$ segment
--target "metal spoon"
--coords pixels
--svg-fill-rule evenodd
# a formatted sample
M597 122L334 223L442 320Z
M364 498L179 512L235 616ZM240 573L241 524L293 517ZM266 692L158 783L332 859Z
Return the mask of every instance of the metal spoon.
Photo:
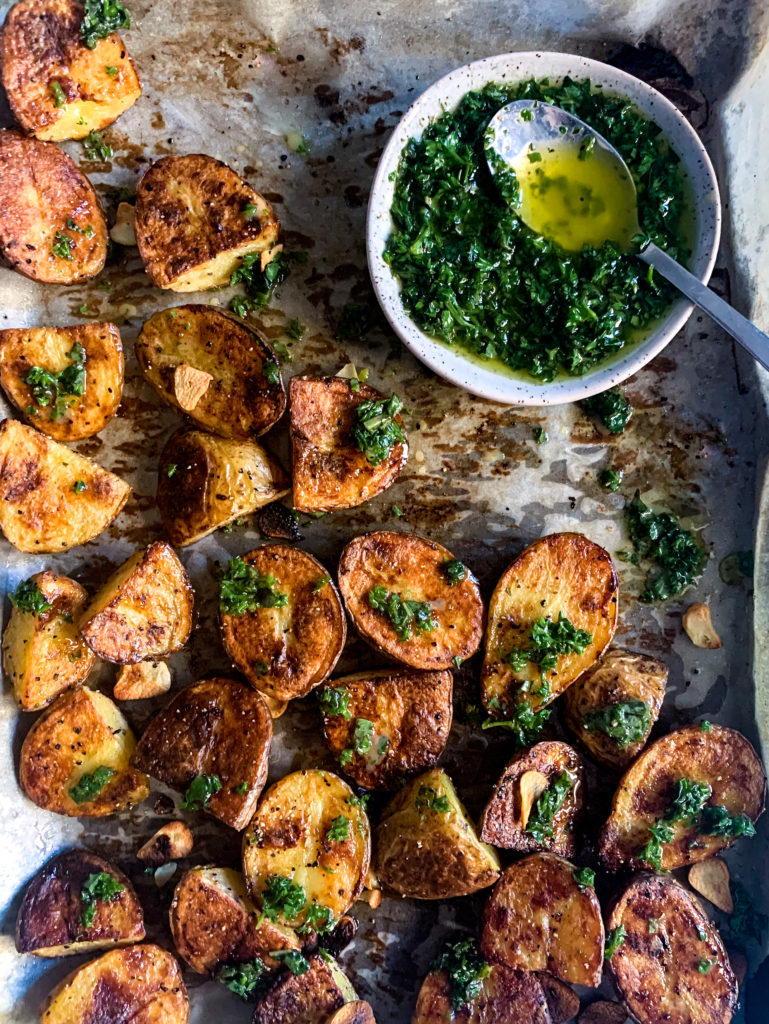
M490 171L501 183L504 172L510 169L516 173L520 186L520 194L516 203L520 208L522 219L535 230L543 234L542 227L527 220L524 199L527 179L530 175L532 159L539 160L541 152L552 152L555 147L570 146L615 163L617 175L623 179L625 189L623 214L630 210L628 238L612 239L629 248L631 238L639 233L636 190L632 175L620 155L609 142L584 122L560 108L535 100L520 100L508 104L500 109L491 120L485 134L485 152ZM636 254L665 278L739 342L762 365L769 370L769 337L729 305L659 247L649 241Z

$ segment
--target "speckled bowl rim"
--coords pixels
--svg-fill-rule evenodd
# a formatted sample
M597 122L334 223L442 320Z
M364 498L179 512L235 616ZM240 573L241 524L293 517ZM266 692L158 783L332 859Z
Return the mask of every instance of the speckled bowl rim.
M607 92L627 97L643 112L655 120L681 160L690 182L695 210L694 244L691 271L707 284L715 262L721 231L721 212L718 186L712 163L696 132L676 107L659 92L639 79L599 61L566 53L528 51L491 56L465 65L442 77L416 100L397 124L380 159L370 193L366 229L368 267L375 293L388 322L406 347L436 374L476 395L506 404L544 406L578 401L625 381L664 349L686 322L695 307L683 297L675 302L670 311L649 336L583 376L543 383L506 377L465 357L460 349L447 346L421 331L403 309L399 283L382 256L391 227L390 211L396 183L390 177L397 169L402 149L411 137L419 137L427 125L444 110L452 109L466 92L494 81L512 83L531 77L590 79L593 84L603 86Z

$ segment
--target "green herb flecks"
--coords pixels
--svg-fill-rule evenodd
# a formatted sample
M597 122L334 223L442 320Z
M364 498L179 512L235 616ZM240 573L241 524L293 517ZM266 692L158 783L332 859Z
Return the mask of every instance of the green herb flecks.
M239 795L244 795L248 792L250 787L248 781L243 781L236 786L232 788L234 792Z
M729 918L728 927L729 936L732 943L743 950L749 942L762 943L763 937L769 923L769 917L756 909L754 895L748 891L742 883L735 881L731 885L734 909Z
M546 430L540 426L538 426L533 428L533 436L536 443L540 445L547 443L548 439L548 435Z
M63 416L75 398L84 394L86 384L85 367L85 350L81 344L75 343L68 354L70 364L58 373L47 370L39 366L34 366L24 375L24 381L30 390L32 398L38 408L51 408L51 419L55 421Z
M681 527L677 518L669 512L657 513L644 504L640 497L640 492L636 491L633 500L625 506L625 512L634 551L631 561L637 565L643 560L651 562L655 565L648 573L640 599L645 602L662 601L677 597L686 587L697 579L705 564L706 554L697 542L692 532Z
M127 29L131 27L131 19L128 11L120 0L85 0L84 7L84 14L80 28L80 32L83 43L90 49L94 49L100 40L122 29Z
M589 888L594 887L595 879L595 871L587 867L576 868L572 873L573 878L581 892L585 892Z
M73 260L73 251L75 244L74 238L59 230L55 233L51 248L51 254L60 259Z
M415 802L416 809L420 812L420 817L424 818L424 811L429 810L435 813L443 814L448 812L451 806L448 796L444 794L440 795L431 787L421 785L418 792Z
M437 624L429 603L404 599L399 593L387 591L385 587L380 585L370 589L367 596L370 607L389 619L399 639L404 642L410 640L413 630L422 635L435 629Z
M319 593L323 590L325 586L331 582L330 576L325 576L320 578L313 587L312 593L315 595Z
M463 582L467 576L467 570L465 565L457 559L447 559L441 565L441 569L450 585L453 586Z
M300 340L307 328L297 319L291 319L286 327L285 332L289 337L295 340Z
M354 725L353 732L353 748L354 752L360 755L364 755L370 751L372 745L373 735L373 723L369 720L361 718L357 718Z
M323 714L330 716L340 716L347 720L351 719L351 713L349 709L349 702L351 698L349 689L343 686L336 687L330 686L326 686L318 692L317 699Z
M14 593L8 595L12 605L20 611L33 614L39 617L45 612L51 609L52 605L47 600L34 579L30 578L19 583Z
M722 805L712 805L703 807L699 829L700 834L721 836L726 838L753 837L756 833L755 826L750 818L743 814L732 815Z
M343 842L348 838L350 829L350 822L348 818L344 816L338 816L331 824L326 833L326 839L330 842Z
M310 970L310 965L307 959L298 950L286 949L270 951L270 956L280 962L289 969L293 975L302 975L306 973Z
M274 386L280 384L280 365L275 359L269 359L264 362L262 369L263 376L264 376L268 383Z
M111 159L113 155L113 150L110 144L106 142L99 131L93 130L82 141L82 143L85 155L88 160L99 162L105 162Z
M94 771L83 775L68 791L70 797L75 803L80 804L91 801L100 794L115 773L113 769L106 766L98 766Z
M80 894L81 902L81 914L80 923L83 928L90 928L94 922L97 902L106 902L112 900L126 890L125 886L112 875L105 872L91 873L84 884Z
M699 972L704 975L707 975L716 963L716 961L706 958L702 958L698 963L697 968Z
M54 80L49 84L49 89L52 95L54 103L54 107L60 108L66 105L67 99L66 95L61 85L58 81Z
M635 699L629 699L587 713L581 721L586 731L600 731L613 740L619 749L623 750L632 744L644 740L651 727L651 709L648 703Z
M304 934L311 930L320 935L329 931L334 923L330 908L317 903L312 903L306 908L305 917L305 922L298 930Z
M195 777L191 782L184 794L181 804L182 809L189 811L202 810L208 807L211 797L222 789L221 779L216 775L203 774Z
M554 832L554 818L565 802L573 787L573 781L570 775L565 771L554 777L547 787L539 796L526 825L525 832L540 844L545 845L548 839L552 839Z
M257 958L238 964L226 964L222 966L217 975L217 980L232 992L245 1001L253 998L264 976L269 973L261 959Z
M660 822L649 828L649 837L645 845L639 850L638 855L639 860L648 865L657 871L661 871L662 845L672 841L674 837L674 831L670 825L664 822Z
M599 481L604 488L611 492L616 492L621 485L623 477L623 471L610 468L602 469L599 475Z
M515 672L522 672L528 663L532 663L539 667L541 684L547 688L547 673L556 671L560 656L572 654L583 654L593 641L592 635L585 630L576 627L560 612L557 622L546 616L535 621L531 628L526 646L513 649L507 656L507 660ZM546 700L549 693L540 693L543 704Z
M259 608L279 608L287 606L288 598L286 594L275 590L278 581L271 574L263 575L237 555L230 559L227 568L219 580L220 592L220 610L228 615L241 615Z
M394 395L389 398L378 401L365 400L356 407L356 417L352 432L352 439L371 465L376 466L387 459L395 446L404 443L406 439L404 430L395 418L404 405L398 396Z
M475 940L468 938L452 944L448 944L444 950L432 963L431 970L444 972L448 979L450 1001L453 1009L458 1010L473 1002L481 992L484 979L489 976L491 968L481 953Z
M712 790L710 785L687 778L681 778L676 783L673 798L664 815L664 820L673 823L691 824L711 796Z
M541 708L535 711L529 701L525 699L516 701L512 706L508 705L498 706L504 717L484 720L481 726L483 730L497 727L505 729L512 735L516 748L522 748L528 746L538 738L550 716L550 708Z
M584 400L580 404L587 414L598 420L611 434L618 434L624 431L632 415L632 407L622 390L618 387L614 387Z
M264 914L270 921L275 922L281 917L287 921L295 920L303 911L307 900L304 888L286 877L279 875L273 875L268 880L265 888L261 895L261 903Z
M85 482L81 480L77 480L73 485L72 489L75 493L80 494L86 490L86 486Z
M241 264L231 273L230 285L243 284L245 295L237 296L230 302L230 308L240 316L245 317L249 310L266 306L269 302L276 287L285 280L290 271L287 257L282 252L278 252L262 271L261 266L261 253L252 252L243 257Z
M610 960L617 951L624 944L627 933L624 926L620 925L610 931L607 937L604 954L604 960Z

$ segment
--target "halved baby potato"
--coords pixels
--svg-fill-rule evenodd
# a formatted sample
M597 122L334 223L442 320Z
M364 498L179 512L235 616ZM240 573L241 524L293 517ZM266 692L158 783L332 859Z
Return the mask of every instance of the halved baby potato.
M667 871L711 857L733 844L746 829L734 830L726 827L726 818L737 819L739 824L755 822L763 811L766 797L766 774L763 764L749 741L737 731L715 724L706 729L694 723L656 740L639 756L621 778L613 800L611 812L599 838L599 852L605 865L614 872L624 865L642 867L651 864L641 854L652 836L650 829L664 821L673 838L660 844L660 869ZM710 791L702 808L695 806L683 817L667 818L683 780L706 785Z
M258 997L252 1024L328 1024L332 1015L347 1003L356 1000L356 994L352 985L340 967L333 958L327 954L308 957L309 969L297 974L286 971L268 990Z
M107 249L107 232L106 223L90 182L64 151L54 144L27 137L14 130L0 130L0 254L10 267L26 277L46 283L70 284L94 277L104 268Z
M325 739L343 769L359 786L370 790L395 788L404 776L433 767L445 749L452 723L453 677L449 671L425 672L407 669L381 669L337 678L318 693L323 719ZM367 750L358 751L354 740L357 724L361 721L372 723L371 742Z
M128 878L119 869L102 858L86 850L69 850L53 858L33 878L25 892L16 920L16 950L21 953L30 953L40 957L55 957L77 955L115 946L122 946L141 941L145 936L142 907ZM106 895L100 897L98 885L87 888L94 876L105 876L111 887Z
M303 697L331 674L342 652L346 638L346 622L340 597L326 569L311 555L286 545L270 544L244 554L241 560L263 577L272 576L276 580L273 590L287 596L284 607L260 607L239 615L220 611L220 622L223 645L234 665L256 689L280 701Z
M135 230L138 247L148 275L156 286L180 292L202 291L229 284L231 275L247 254L264 252L277 243L279 224L269 203L229 166L207 155L193 154L185 156L169 156L152 163L139 182L136 200Z
M5 419L0 424L0 526L7 540L20 551L40 553L62 551L88 542L100 534L119 515L131 492L130 486L117 476L105 470L92 461L17 420Z
M460 1024L536 1024L553 1024L542 986L536 974L514 970L495 964L490 966L489 972L481 981L479 993L460 1008L453 1005L449 980L445 971L432 971L425 977L419 992L411 1024L445 1024L450 1021Z
M134 735L117 706L103 694L85 687L80 687L64 693L39 717L25 738L21 749L19 773L20 785L30 800L47 811L74 817L100 817L118 812L142 802L149 794L148 779L129 764L136 745Z
M277 883L285 886L285 879L302 889L304 903L293 913L279 911L278 920L295 927L313 919L313 905L328 909L331 920L336 921L347 911L363 890L370 861L371 842L369 821L365 811L354 799L353 791L342 779L330 772L314 769L293 772L272 785L265 793L243 839L243 868L249 893L256 904L265 908L265 897Z
M81 640L75 623L87 600L86 590L76 581L46 570L32 576L30 580L50 606L39 614L14 606L3 634L2 645L3 669L12 686L16 702L22 710L37 710L51 703L61 692L83 682L92 670L95 659L93 653Z
M192 544L218 529L274 501L289 492L289 482L281 466L262 446L254 442L221 438L192 428L182 428L171 436L164 448L160 459L156 500L165 531L171 543L181 547Z
M137 552L114 572L82 613L78 624L81 635L93 652L105 661L122 664L132 664L148 659L163 657L182 648L190 635L193 619L194 593L185 569L169 544L159 541Z
M0 331L0 385L9 399L31 424L43 433L60 441L74 441L89 437L101 431L117 412L121 400L124 376L124 361L120 334L116 325L104 322L62 327L44 327L24 329L6 329ZM66 408L57 407L55 396L48 390L44 395L45 405L41 405L27 379L35 367L60 377L61 372L75 365L72 356L78 352L77 346L82 347L84 358L84 386L80 395L66 392L66 382L60 391Z
M376 868L379 879L385 886L404 896L420 899L446 899L469 894L494 884L499 877L500 865L494 849L479 840L451 781L443 770L433 769L408 782L384 809L375 834Z
M600 985L604 951L604 930L600 905L592 886L579 886L574 877L575 865L553 853L535 853L515 862L506 868L491 894L484 911L481 948L488 960L517 970L546 971L564 982L594 987Z
M269 750L273 732L271 716L262 698L246 685L231 679L214 678L198 682L180 691L165 709L152 719L140 739L132 761L140 770L179 791L187 791L186 809L205 809L224 823L238 830L245 828L252 816L267 776ZM201 777L213 778L219 786L202 800L195 800L194 782Z
M390 531L377 531L354 538L343 550L339 566L339 586L349 615L360 635L379 652L411 667L424 670L447 669L468 658L479 648L483 633L485 614L478 584L471 572L461 565L447 549L438 544L415 535ZM464 572L464 576L453 583L448 567L456 563Z

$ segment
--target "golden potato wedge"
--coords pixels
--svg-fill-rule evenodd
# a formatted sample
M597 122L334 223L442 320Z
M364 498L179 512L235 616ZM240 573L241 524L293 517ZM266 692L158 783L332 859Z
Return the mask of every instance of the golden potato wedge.
M171 436L164 448L160 459L156 500L165 531L171 543L181 547L191 544L241 517L248 515L289 492L288 480L282 468L268 452L255 442L226 439L189 428L182 428Z
M477 581L468 569L460 581L452 583L445 568L451 564L461 565L445 547L415 535L390 531L377 531L354 538L343 550L339 566L339 586L349 615L360 635L379 652L414 668L426 670L448 669L475 653L482 639L485 613Z
M238 317L206 305L187 305L159 311L145 322L135 343L135 349L140 368L161 399L180 410L202 428L226 438L248 440L262 435L282 416L286 406L286 396L280 375L265 377L265 368L277 366L277 358L261 333ZM186 369L202 372L210 378L198 397L190 403L180 389L180 372Z
M96 276L104 267L107 248L107 227L91 184L66 153L53 144L26 137L13 129L0 130L0 254L9 266L24 276L44 283L71 284Z
M542 537L524 550L502 575L491 598L481 677L481 693L484 706L497 718L509 717L517 703L525 701L537 710L563 692L598 659L612 639L616 624L618 600L618 580L611 558L603 548L579 533L560 533ZM592 639L581 651L559 655L556 668L543 673L543 682L540 665L531 660L525 661L522 668L514 668L509 659L512 652L532 650L531 628L542 619L557 623L562 615L577 629L586 631Z
M425 672L406 669L382 669L337 678L318 693L323 719L325 739L335 757L339 759L345 773L364 789L394 789L404 776L433 767L445 749L452 723L453 678L449 671ZM368 750L356 750L355 733L357 723L361 720L374 723Z
M121 400L124 375L124 359L119 329L113 324L104 322L62 327L50 327L0 330L0 384L8 398L24 415L27 422L49 436L61 441L76 441L99 433L117 412ZM38 370L46 371L55 377L33 387L26 380ZM68 380L68 376L77 375L76 364L81 357L84 365L82 380Z
M257 689L257 691L263 699L270 712L272 719L274 720L281 717L285 712L288 706L288 702L283 701L279 701L269 695L262 692Z
M481 949L489 961L520 970L546 971L564 982L594 987L600 985L604 950L604 929L599 902L592 886L579 886L574 878L575 866L568 861L552 853L534 853L512 864L504 870L486 905L481 940Z
M133 664L122 666L113 689L113 696L115 700L127 701L148 699L159 696L169 691L171 686L171 675L167 664L162 661L144 661Z
M329 1017L346 1003L357 999L351 983L337 963L329 956L312 955L308 959L309 969L300 974L285 972L269 990L258 998L252 1024L324 1024L328 1024Z
M41 1024L93 1024L97 1021L121 1021L151 1024L189 1024L189 1001L178 962L172 955L154 944L142 944L111 951L79 967L64 979L50 994L41 1011Z
M130 486L117 476L103 469L94 462L16 420L6 419L0 422L0 526L7 540L20 551L38 553L62 551L88 542L100 534L119 515L131 492Z
M355 1001L347 1003L339 1009L327 1020L326 1024L376 1024L372 1008L369 1003L361 1000L355 1000Z
M150 867L156 868L187 856L191 853L194 843L194 837L188 826L180 821L173 821L164 825L145 843L141 846L136 855L138 860Z
M141 941L145 936L142 907L128 878L119 869L100 857L86 850L69 850L52 859L33 878L25 892L16 920L16 950L21 953L31 953L40 957L53 957L77 955L115 946L122 946Z
M392 485L399 475L408 458L408 442L396 443L387 457L377 465L372 465L353 439L357 408L363 402L383 400L386 396L369 385L358 382L358 391L352 391L349 380L339 377L294 376L290 383L290 427L292 451L293 505L301 512L324 512L354 507L369 500ZM394 419L405 433L405 427L399 414Z
M633 867L651 866L667 871L711 857L734 843L740 835L755 834L752 825L764 810L766 794L766 774L763 764L748 740L737 731L714 724L705 729L695 724L675 731L654 742L641 754L621 778L612 803L611 813L600 835L599 852L606 867L614 871L627 864ZM693 782L707 786L704 802L686 802L684 815L675 814L675 803L681 783ZM646 846L653 837L650 829L661 824L671 837L655 845L656 852ZM726 827L728 819L734 819L734 827Z
M433 769L408 782L384 809L375 834L376 870L381 884L405 896L421 899L445 899L468 894L494 884L499 877L500 865L494 850L479 840L451 781L443 770Z
M38 614L30 609L30 603L18 595L4 631L2 642L3 669L12 686L15 699L21 710L37 710L49 704L63 691L84 682L94 666L95 656L80 639L75 622L88 598L83 586L71 579L46 570L33 575L21 588L42 597L42 605L49 605Z
M575 853L575 823L584 803L584 769L576 752L566 743L553 741L538 743L528 750L515 755L506 767L481 815L478 832L481 840L496 847L527 853L546 850L568 858ZM530 786L537 775L544 778L544 789Z
M341 917L362 892L370 862L371 841L368 817L346 782L332 773L315 769L293 772L274 784L266 791L244 836L243 849L243 869L250 897L270 916L294 927L308 922L326 924ZM285 904L276 903L275 892L281 886L292 889L294 900ZM319 917L324 911L311 909L316 905L329 911L325 922Z
M608 961L618 992L634 1019L643 1024L729 1024L737 1005L738 986L719 934L695 898L673 879L642 874L633 879L616 902L608 920L609 933L624 937Z
M194 593L185 569L169 544L159 541L137 552L115 571L84 610L78 624L81 635L93 652L105 661L122 664L134 664L146 659L163 657L182 648L190 635L193 621Z
M663 662L645 655L619 648L612 648L568 689L564 696L564 719L567 726L596 760L616 769L623 770L642 750L659 715L666 689L668 669Z
M425 978L419 992L411 1024L445 1024L450 1021L460 1024L514 1024L552 1024L542 986L536 974L513 970L497 964L490 966L489 973L482 979L480 992L471 1002L459 1007L453 1007L448 976L445 971L431 971Z
M133 763L140 770L179 791L186 791L183 807L188 810L205 809L224 823L238 830L245 828L253 814L267 775L269 750L272 739L272 718L262 698L246 685L231 679L214 678L198 682L180 691L165 709L153 718L142 735L134 753ZM209 795L200 796L198 779L215 779Z
M218 160L202 154L164 157L151 165L139 182L136 199L135 230L138 247L148 275L155 286L181 292L201 291L229 284L231 274L247 254L264 252L277 242L279 223L269 203L230 167Z
M220 601L220 623L223 645L232 662L254 687L281 702L304 696L329 677L341 655L346 638L346 620L339 595L326 569L313 556L287 545L269 544L244 554L238 562L258 574L251 577L256 586L259 578L273 577L272 593L285 595L283 606L259 607L237 614L228 612L223 583ZM247 583L238 596L248 594Z
M64 692L37 720L25 738L21 749L19 773L20 785L30 800L47 811L74 817L100 817L118 812L142 802L149 794L148 779L129 764L135 745L134 735L117 706L103 694L85 687Z

